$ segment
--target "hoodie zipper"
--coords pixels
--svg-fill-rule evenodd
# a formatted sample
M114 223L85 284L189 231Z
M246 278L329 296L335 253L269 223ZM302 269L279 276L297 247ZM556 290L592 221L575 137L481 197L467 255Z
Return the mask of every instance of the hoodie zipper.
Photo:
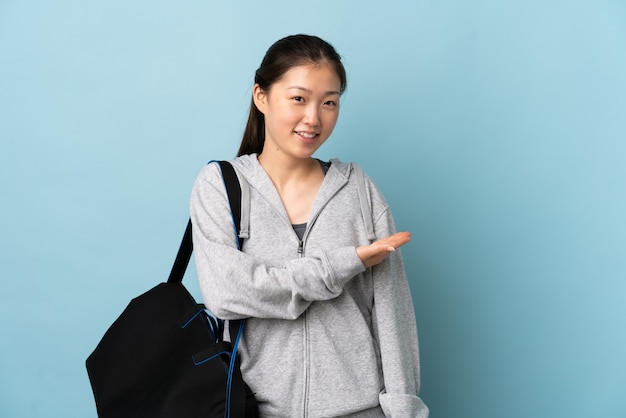
M299 257L303 257L303 246L304 244L302 240L299 240L298 250L297 250Z
M308 310L305 310L303 314L304 328L304 351L305 349L304 358L304 368L303 408L302 417L306 418L310 415L308 414L310 381L310 344ZM312 216L307 223L307 226L302 239L298 239L298 248L297 252L299 257L304 257L304 245L308 237L309 231L312 225L316 220L322 209ZM327 199L332 199L332 196Z
M310 378L310 348L308 318L306 309L303 314L304 332L304 368L303 372L304 376L303 383L303 408L302 415L304 418L308 417L309 380ZM305 235L298 242L298 256L303 258L304 246L304 240L306 237L308 231L305 231ZM307 229L310 227L307 224Z
M306 309L303 314L304 328L304 359L303 398L303 405L302 418L308 418L309 397L310 383L310 344L308 312ZM304 257L304 245L308 237L309 231L311 227L315 222L323 208L322 206L307 222L307 226L302 239L300 239L294 231L294 233L298 240L298 247L297 252L299 257ZM338 192L340 188L337 188L333 194L327 198L326 203Z

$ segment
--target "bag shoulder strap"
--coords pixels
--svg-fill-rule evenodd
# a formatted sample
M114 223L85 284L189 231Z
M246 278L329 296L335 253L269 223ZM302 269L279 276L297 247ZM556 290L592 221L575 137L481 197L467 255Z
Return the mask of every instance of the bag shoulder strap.
M234 168L228 161L218 161L220 166L226 189L230 206L238 242L238 249L241 249L243 242L243 237L241 233L242 203L242 191L241 184Z
M234 169L230 163L226 161L217 161L221 170L228 198L235 229L239 250L243 242L243 238L240 233L241 217L241 200L242 191L238 177ZM226 390L226 410L225 417L230 417L232 411L234 416L238 416L243 415L237 410L243 406L238 403L232 404L231 397L233 390L233 379L237 365L237 357L238 345L243 332L245 320L238 320L236 321L229 321L229 333L231 337L233 355L230 356L227 379ZM190 218L189 220L173 266L168 279L168 283L181 283L193 251L192 230L192 223ZM218 328L223 332L222 325ZM219 338L220 340L224 337L220 334ZM217 320L222 324L223 320Z
M241 248L243 238L239 232L241 223L241 189L238 177L234 169L230 163L226 161L217 161L220 167L226 188L234 224L237 231L239 248ZM192 230L192 224L191 219L189 219L174 263L167 281L169 283L182 282L182 281L193 251Z

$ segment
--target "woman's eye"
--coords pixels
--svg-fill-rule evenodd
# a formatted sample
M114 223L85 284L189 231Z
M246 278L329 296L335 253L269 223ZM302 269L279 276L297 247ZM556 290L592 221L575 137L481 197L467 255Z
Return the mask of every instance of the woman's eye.
M304 98L300 96L297 96L293 97L293 100L297 102L303 102L304 100Z
M324 104L327 106L335 107L338 104L334 101L326 101Z

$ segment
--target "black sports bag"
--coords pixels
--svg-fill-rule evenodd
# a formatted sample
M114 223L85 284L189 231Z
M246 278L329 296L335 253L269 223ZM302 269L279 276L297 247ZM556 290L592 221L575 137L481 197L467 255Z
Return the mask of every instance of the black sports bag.
M160 284L132 300L127 307L107 331L91 355L87 358L86 365L99 417L110 418L173 417L177 418L214 417L258 417L256 398L242 378L236 349L245 321L229 321L232 344L223 340L223 322L210 316L203 305L197 303L183 285L182 280L192 252L191 221L189 221L168 281ZM241 191L235 171L228 162L219 161L237 228L239 230Z

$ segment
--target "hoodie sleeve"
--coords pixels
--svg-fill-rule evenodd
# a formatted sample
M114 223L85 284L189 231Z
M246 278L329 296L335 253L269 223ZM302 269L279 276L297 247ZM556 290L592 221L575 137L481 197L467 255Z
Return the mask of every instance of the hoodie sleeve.
M365 269L354 247L344 247L329 251L312 252L305 257L293 259L278 265L268 265L238 250L232 218L223 180L217 164L209 164L201 171L194 185L190 203L195 263L203 298L209 310L221 319L238 319L250 317L263 318L294 319L301 315L313 301L333 299L342 293L344 286L350 279Z
M420 377L419 354L416 324L413 304L400 251L396 251L388 256L383 262L373 268L374 298L374 312L375 330L379 342L385 388L379 396L379 402L386 416L391 417L403 417L428 418L429 411L418 395L420 386ZM375 222L376 235L380 237L392 235L396 230L391 214L387 208Z

